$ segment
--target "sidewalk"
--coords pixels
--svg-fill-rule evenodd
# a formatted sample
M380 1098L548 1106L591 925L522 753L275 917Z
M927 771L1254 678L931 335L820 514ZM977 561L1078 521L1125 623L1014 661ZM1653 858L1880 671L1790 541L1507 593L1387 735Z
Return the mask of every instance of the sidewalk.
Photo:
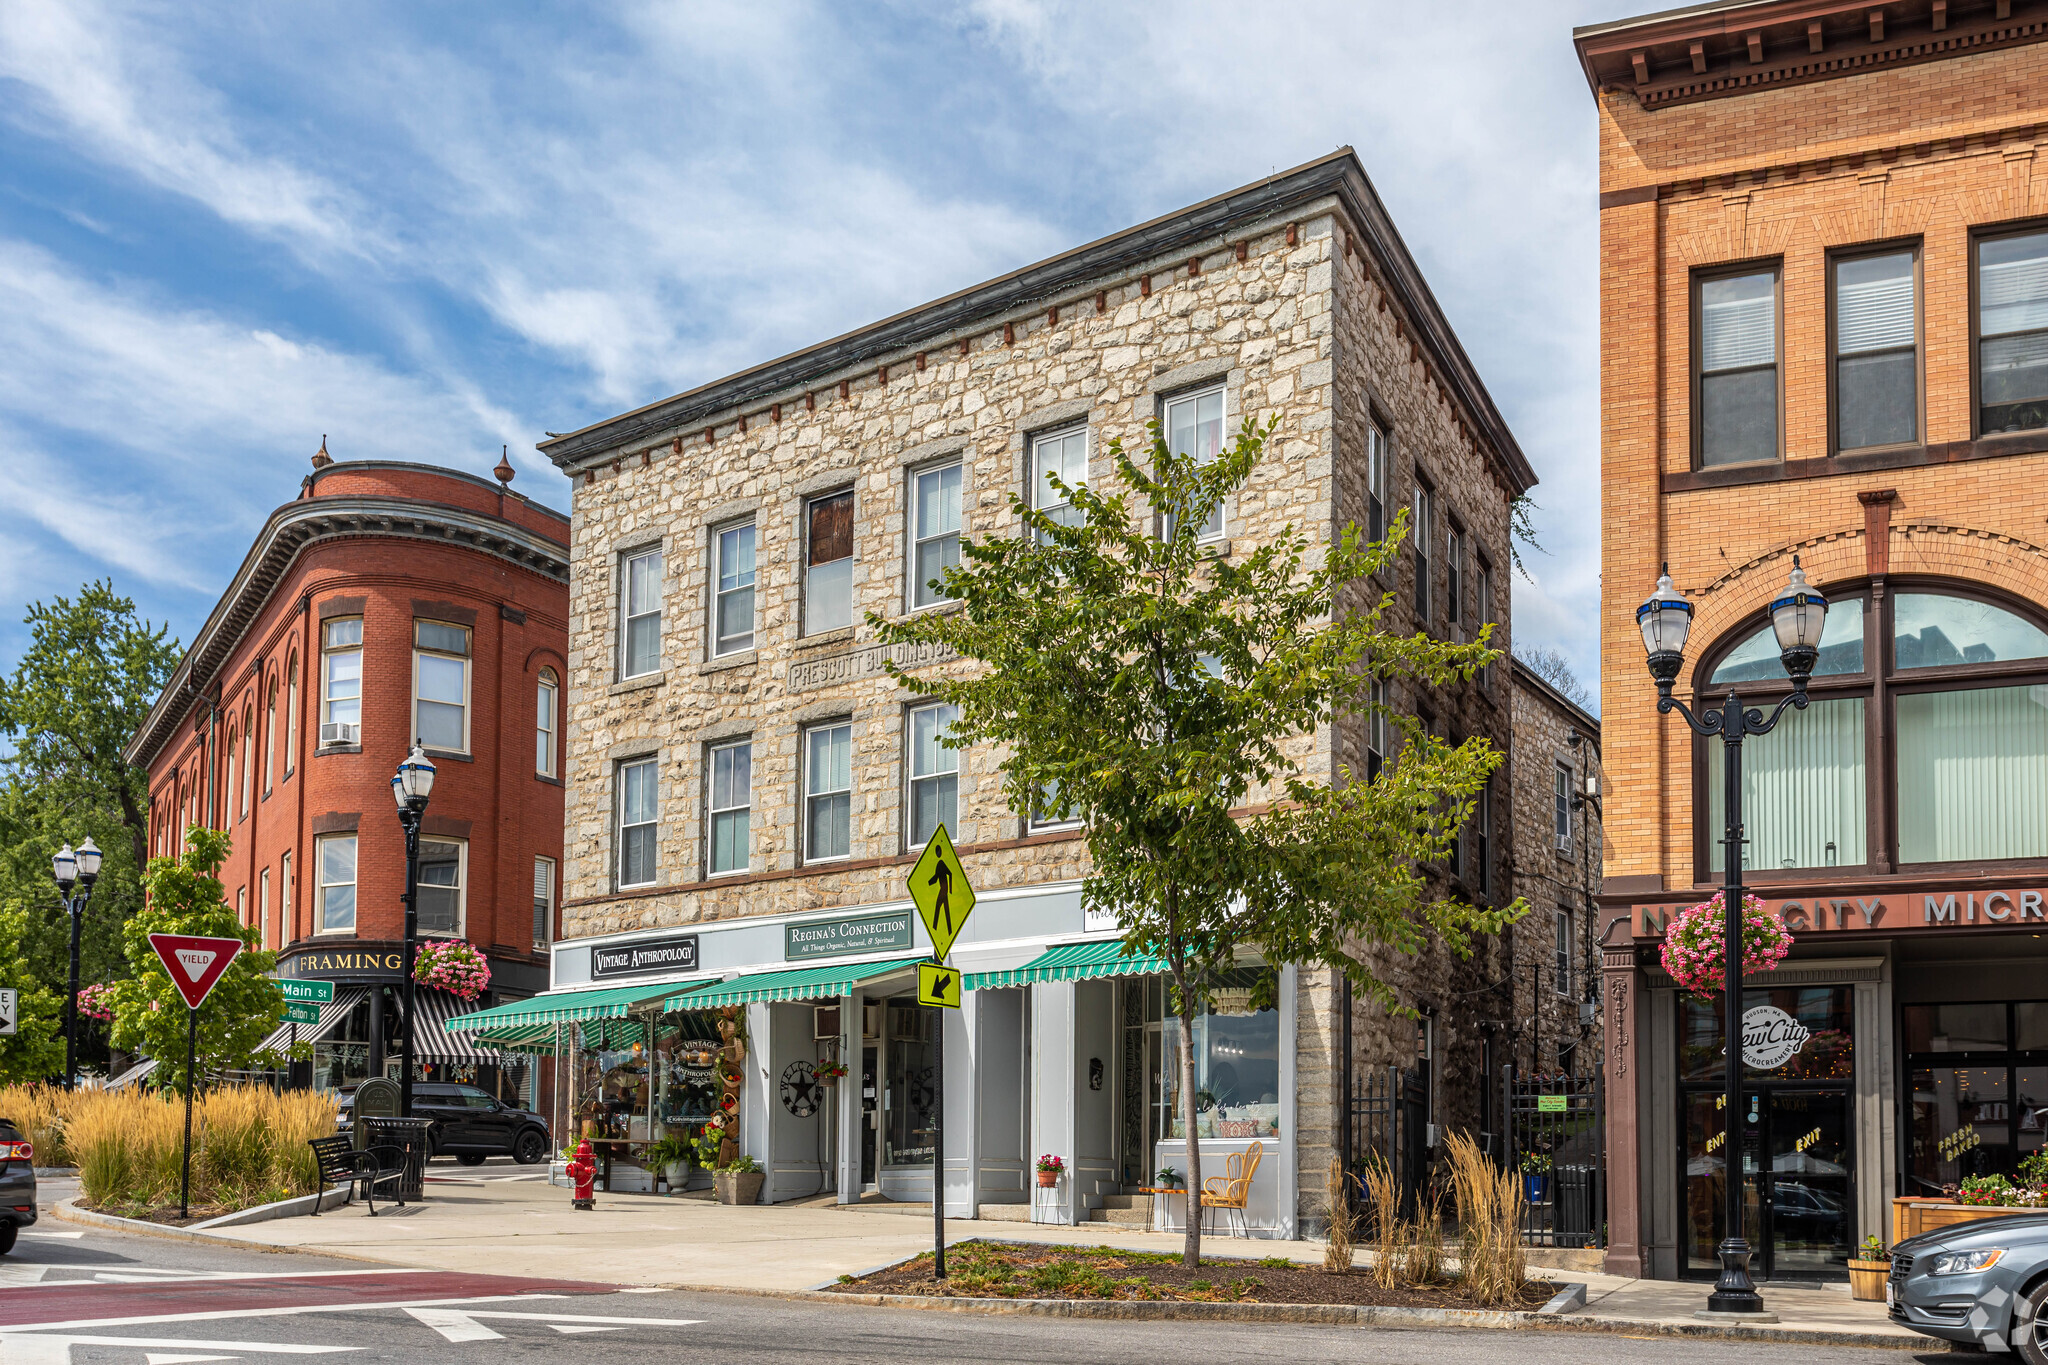
M573 1211L566 1191L539 1181L477 1180L474 1184L436 1177L424 1203L401 1208L382 1204L373 1220L359 1204L322 1214L229 1229L237 1241L424 1268L585 1279L631 1285L783 1292L808 1289L930 1249L929 1219L866 1208L840 1209L805 1203L732 1208L701 1199L599 1194L595 1212ZM1588 1304L1578 1315L1609 1326L1694 1327L1708 1288L1703 1284L1627 1279L1603 1274L1537 1270L1536 1275L1588 1285ZM1857 1303L1842 1289L1768 1288L1765 1294L1783 1329L1889 1340L1929 1351L1941 1345L1888 1323L1881 1304ZM1182 1237L1104 1224L1065 1227L1015 1222L947 1220L948 1244L977 1237L1056 1244L1109 1245L1151 1252L1179 1252ZM1322 1262L1320 1243L1238 1240L1205 1236L1204 1256Z

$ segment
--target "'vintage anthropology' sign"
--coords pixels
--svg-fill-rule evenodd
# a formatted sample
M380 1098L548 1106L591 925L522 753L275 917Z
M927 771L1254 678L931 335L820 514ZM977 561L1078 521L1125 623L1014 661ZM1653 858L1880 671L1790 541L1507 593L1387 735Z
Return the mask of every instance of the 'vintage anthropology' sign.
M698 936L686 935L619 945L593 947L591 960L593 979L602 979L665 971L692 971L698 967Z

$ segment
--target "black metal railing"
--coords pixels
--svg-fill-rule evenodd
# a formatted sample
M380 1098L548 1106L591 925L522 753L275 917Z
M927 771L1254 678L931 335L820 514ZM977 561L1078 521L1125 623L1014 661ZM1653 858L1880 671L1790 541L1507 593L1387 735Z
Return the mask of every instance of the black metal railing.
M1524 1074L1511 1064L1501 1070L1504 1164L1522 1175L1525 1190L1524 1239L1528 1245L1591 1249L1606 1246L1604 1121L1602 1088L1599 1075Z

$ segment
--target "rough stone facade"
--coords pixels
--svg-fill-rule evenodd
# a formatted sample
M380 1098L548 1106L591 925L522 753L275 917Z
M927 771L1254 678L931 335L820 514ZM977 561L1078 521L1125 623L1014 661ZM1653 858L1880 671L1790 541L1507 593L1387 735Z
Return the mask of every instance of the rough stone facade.
M543 446L574 478L565 935L576 936L891 900L916 852L906 837L906 693L875 666L865 611L893 618L909 608L910 487L917 471L958 460L966 535L1013 532L1009 496L1026 488L1031 436L1085 425L1089 483L1113 487L1112 441L1143 447L1166 398L1221 384L1227 436L1246 418L1279 420L1270 455L1226 512L1223 554L1293 525L1323 540L1361 521L1367 412L1396 438L1391 498L1407 506L1418 468L1438 489L1438 539L1455 523L1468 538L1461 619L1415 615L1412 558L1404 562L1390 625L1469 637L1481 627L1474 573L1489 565L1496 643L1506 645L1509 501L1534 481L1347 151L1303 171L1327 178L1289 203L1279 188L1258 207L1203 215L1230 196L1126 235L1180 231L1170 249L1106 260L1023 304L974 312L958 296L888 323L902 339L893 349L834 367L824 359L779 385L741 375L679 399ZM962 753L956 842L978 891L1086 877L1085 845L1073 831L1032 833L1003 800L996 753ZM1326 972L1303 972L1297 1017L1298 1169L1316 1173L1339 1141L1338 996ZM800 748L807 725L844 718L853 724L851 849L842 861L806 865L800 839ZM802 633L802 519L808 498L853 490L855 625L812 637ZM712 879L705 873L706 755L711 744L746 735L755 745L749 870ZM755 648L715 659L709 646L712 530L747 517L757 527ZM621 759L659 759L659 874L647 888L618 890L614 774ZM658 544L662 553L660 669L623 682L618 674L622 555ZM1466 1073L1481 1065L1458 999L1478 967L1435 952L1390 965L1406 1000L1443 1018ZM1510 742L1504 664L1488 681L1396 703L1427 707L1442 734ZM1305 771L1363 770L1361 728L1349 722L1300 742ZM1375 1062L1413 1059L1414 1024L1369 1018L1358 1011L1353 1050ZM1495 837L1491 887L1505 883L1505 840ZM1441 605L1448 571L1439 550L1433 570Z

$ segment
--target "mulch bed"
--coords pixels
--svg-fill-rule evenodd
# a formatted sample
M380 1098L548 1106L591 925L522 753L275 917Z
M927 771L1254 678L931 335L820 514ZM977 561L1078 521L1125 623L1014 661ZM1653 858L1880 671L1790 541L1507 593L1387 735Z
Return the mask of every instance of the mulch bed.
M187 1227L234 1211L226 1207L192 1207L188 1217L180 1218L178 1205L165 1205L153 1207L123 1206L88 1207L90 1211L107 1215L175 1227Z
M1381 1288L1364 1267L1338 1273L1281 1259L1203 1259L1199 1271L1184 1268L1179 1257L1110 1247L1032 1246L971 1241L948 1248L947 1280L934 1281L930 1253L863 1278L843 1277L833 1292L898 1294L939 1297L1081 1300L1150 1300L1469 1309L1483 1307L1464 1296L1455 1280L1433 1287ZM1549 1281L1533 1280L1523 1286L1522 1307L1538 1308L1558 1291Z

